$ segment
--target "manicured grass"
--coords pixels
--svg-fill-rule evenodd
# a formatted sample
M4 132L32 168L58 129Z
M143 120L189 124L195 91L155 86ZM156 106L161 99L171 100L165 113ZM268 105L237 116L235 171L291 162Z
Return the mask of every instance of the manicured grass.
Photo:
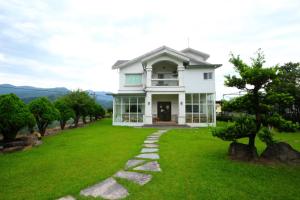
M208 127L198 129L174 129L163 135L159 140L161 158L159 162L163 171L159 173L153 173L153 179L147 185L141 186L118 179L118 182L127 187L130 194L127 199L153 199L158 200L163 199L196 199L256 199L299 199L300 183L300 167L253 164L228 160L227 153L229 143L216 138L212 137ZM145 137L155 130L149 129L118 127L111 127L111 120L104 120L79 129L68 130L58 135L45 138L42 146L23 152L5 155L0 155L0 199L54 199L70 193L78 199L93 199L78 196L79 191L84 188L107 178L123 167L127 160L138 154ZM284 133L276 135L276 139L290 143L295 149L300 150L300 133ZM257 146L260 153L265 148L264 144L257 140Z
M138 154L144 139L155 130L148 129L121 127L111 127L111 120L105 119L82 128L67 130L53 136L45 137L43 140L44 144L39 147L24 151L10 154L0 155L0 199L6 200L15 199L54 199L69 194L78 194L80 190L110 176L123 167L127 160Z
M300 199L300 167L280 166L243 163L229 160L226 155L229 143L213 137L211 135L208 128L201 128L197 129L172 130L161 137L160 142L161 167L163 171L162 173L154 173L154 178L150 183L141 188L133 184L129 184L123 181L121 182L127 185L131 194L128 199L196 199L247 199L251 200L264 199ZM290 133L286 134L277 134L275 138L289 142L295 148L300 150L300 133ZM265 145L258 140L257 145L261 153Z

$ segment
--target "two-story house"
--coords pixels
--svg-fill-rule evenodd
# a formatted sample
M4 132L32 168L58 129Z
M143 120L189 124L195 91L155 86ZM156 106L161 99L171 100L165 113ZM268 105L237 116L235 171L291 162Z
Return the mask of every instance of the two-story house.
M207 62L209 55L205 53L189 48L179 51L170 48L163 46L131 60L118 60L111 68L119 70L119 89L117 94L114 94L113 109L113 125L139 126L153 124L170 124L187 125L195 127L202 126L215 125L216 121L215 106L215 69L221 66L221 64L211 64Z

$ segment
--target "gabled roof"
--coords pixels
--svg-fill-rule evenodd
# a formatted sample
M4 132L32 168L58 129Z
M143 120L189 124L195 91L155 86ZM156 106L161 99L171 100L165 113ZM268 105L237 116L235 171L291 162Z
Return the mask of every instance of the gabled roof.
M204 60L206 60L211 56L209 54L202 52L191 48L188 48L184 49L180 52L186 53L190 52L194 54L198 55L204 58Z
M114 69L122 68L138 61L144 62L150 59L163 54L174 56L186 62L193 61L198 64L201 65L211 65L211 64L205 61L209 58L209 55L207 54L191 48L187 48L181 51L178 51L166 46L162 46L160 47L140 56L130 60L119 60L111 67ZM192 57L187 54L185 54L189 52L198 55L204 59L205 60L200 60L194 57Z

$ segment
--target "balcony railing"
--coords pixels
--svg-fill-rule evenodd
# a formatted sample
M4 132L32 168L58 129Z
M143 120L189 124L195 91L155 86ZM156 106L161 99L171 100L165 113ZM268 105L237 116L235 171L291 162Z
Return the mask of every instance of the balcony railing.
M179 84L179 80L177 79L152 79L151 84L153 86L178 86Z

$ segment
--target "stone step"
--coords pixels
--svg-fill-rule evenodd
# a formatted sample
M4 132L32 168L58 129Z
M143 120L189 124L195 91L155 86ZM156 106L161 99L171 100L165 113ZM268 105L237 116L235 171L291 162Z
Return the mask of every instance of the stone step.
M138 154L140 155L136 156L136 158L147 159L155 159L153 160L158 159L159 159L159 155L156 153L141 153L143 154Z
M115 177L122 178L133 182L140 185L145 185L147 183L152 179L152 175L135 172L124 171L122 170L118 172L113 176Z
M152 140L148 139L143 142L146 144L151 144L156 143L159 141L156 139L150 139Z
M73 196L69 195L62 197L56 200L76 200Z
M144 171L158 172L162 171L158 162L156 161L153 161L149 162L145 164L134 168L133 170Z
M125 168L126 170L141 164L145 162L146 162L146 160L142 160L133 159L129 160L128 160L125 166Z
M99 183L85 189L80 192L81 195L85 196L100 197L106 199L120 199L124 198L129 195L129 194L126 188L119 184L117 182L114 178L111 177Z
M158 152L158 148L143 148L141 151L141 153L149 153Z
M158 144L143 144L144 147L151 148L157 148L158 146Z

